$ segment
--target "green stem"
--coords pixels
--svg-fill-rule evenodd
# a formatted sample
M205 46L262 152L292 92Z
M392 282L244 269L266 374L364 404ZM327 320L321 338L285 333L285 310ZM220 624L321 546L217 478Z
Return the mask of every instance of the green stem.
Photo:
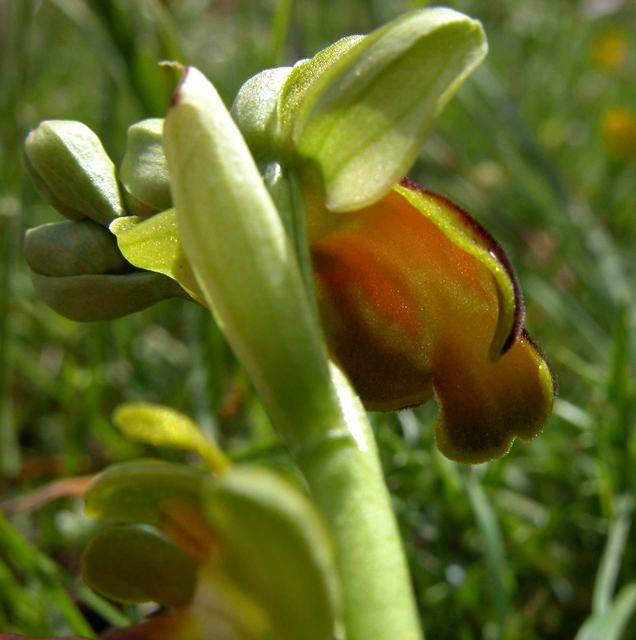
M341 406L344 419L301 432L323 434L300 442L295 448L296 461L309 482L312 494L322 509L334 534L344 599L344 621L348 640L368 639L381 640L418 640L423 637L418 618L407 564L397 524L384 478L373 433L364 409L345 378L336 367L332 365L332 376ZM295 251L310 299L317 314L312 283L310 254L307 238L304 206L298 176L274 163L264 170L264 177ZM322 416L308 416L311 421L321 421Z
M419 640L423 638L404 550L384 478L373 433L361 403L342 374L332 365L334 381L345 417L344 424L334 426L325 437L296 452L296 460L308 481L313 495L327 519L334 535L344 600L344 622L348 640Z
M227 337L252 380L274 425L295 455L334 534L344 599L343 616L347 640L418 640L422 637L401 540L365 412L345 378L329 366L320 329L301 271L309 273L309 252L304 249L297 254L291 249L301 241L295 230L305 223L300 198L290 197L270 197L249 149L215 89L196 68L189 68L165 120L164 143L181 239L205 298L223 325Z

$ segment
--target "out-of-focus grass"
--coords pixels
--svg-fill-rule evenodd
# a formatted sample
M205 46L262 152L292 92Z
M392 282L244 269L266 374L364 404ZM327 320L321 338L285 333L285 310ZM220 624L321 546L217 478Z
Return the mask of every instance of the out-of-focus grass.
M496 234L514 261L526 297L527 325L550 358L560 379L561 393L548 429L531 444L517 443L505 459L470 470L446 461L435 450L432 435L435 406L396 415L373 415L385 467L409 553L417 597L430 639L573 639L589 615L600 612L630 614L634 605L636 546L627 533L636 478L634 343L636 327L635 260L636 148L629 151L630 129L616 119L617 109L636 118L636 10L631 2L460 0L447 3L483 20L492 47L488 60L448 106L412 173L415 180L454 199ZM242 82L268 64L291 64L347 34L364 32L423 2L360 0L280 0L264 3L253 0L119 0L10 0L0 3L0 251L0 500L14 499L56 478L94 472L112 462L149 454L183 460L179 455L127 443L110 424L111 410L120 402L139 399L162 402L190 414L239 459L260 459L285 468L290 466L248 381L208 314L192 304L175 300L110 324L78 325L57 316L35 296L19 252L23 228L58 218L40 201L24 177L20 148L26 132L44 118L82 119L102 137L115 162L121 161L127 125L143 117L163 115L175 78L155 61L175 57L204 69L229 104ZM138 616L136 608L114 609L77 582L78 555L96 525L81 515L80 501L65 499L36 510L10 515L0 526L0 630L42 635L95 632ZM579 637L610 638L588 624ZM634 623L616 637L636 638Z

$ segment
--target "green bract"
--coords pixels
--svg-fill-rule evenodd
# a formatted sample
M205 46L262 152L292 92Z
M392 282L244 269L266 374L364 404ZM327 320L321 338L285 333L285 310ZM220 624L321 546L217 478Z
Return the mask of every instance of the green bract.
M133 528L115 527L102 532L92 539L82 557L82 579L95 590L112 599L124 602L145 602L152 601L172 607L181 607L189 602L193 594L196 582L196 563L177 547L154 534Z
M85 497L85 511L88 516L102 521L144 524L159 526L166 508L173 501L198 505L205 475L201 472L182 465L152 460L140 460L113 465L97 476L90 486Z
M276 424L293 441L299 425L307 422L306 415L315 413L337 422L337 411L329 376L326 356L317 319L313 314L296 260L280 218L243 138L214 88L197 69L188 68L166 118L164 146L170 170L180 235L206 300L219 318L234 349L251 375Z
M257 601L270 616L276 640L325 640L331 637L339 602L339 592L332 545L327 529L310 501L302 493L276 474L268 470L254 467L237 467L207 485L203 498L204 514L226 552L223 562L223 571L242 589Z

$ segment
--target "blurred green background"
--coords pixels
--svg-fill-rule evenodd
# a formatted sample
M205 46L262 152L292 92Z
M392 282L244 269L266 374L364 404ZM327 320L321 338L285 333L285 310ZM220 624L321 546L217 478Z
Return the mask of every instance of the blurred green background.
M530 444L516 443L506 458L471 469L442 459L433 445L434 402L417 411L372 416L412 569L413 580L428 638L441 640L636 639L636 625L627 622L636 605L636 538L629 531L636 477L636 398L634 347L636 335L636 3L617 0L455 0L447 4L482 20L490 40L490 56L446 109L410 175L417 183L446 195L469 211L499 239L513 260L525 295L528 327L550 359L560 379L560 397L546 432ZM127 126L141 118L164 115L175 81L173 71L156 66L157 60L174 59L200 67L216 85L229 107L241 83L265 67L292 63L351 33L363 33L425 2L395 0L0 0L0 631L38 636L74 634L92 636L112 625L125 625L151 609L114 606L93 594L77 580L80 552L98 525L83 516L81 499L64 498L39 505L29 493L62 478L95 473L110 463L147 455L183 461L184 455L128 443L110 423L111 412L120 402L141 399L164 403L191 415L237 459L259 459L291 471L291 461L278 441L250 384L206 310L177 299L113 323L77 324L54 314L35 294L20 253L24 228L60 218L38 197L25 176L21 146L26 133L44 119L80 119L97 132L117 165L122 160ZM586 636L579 629L592 612L607 613L615 632Z

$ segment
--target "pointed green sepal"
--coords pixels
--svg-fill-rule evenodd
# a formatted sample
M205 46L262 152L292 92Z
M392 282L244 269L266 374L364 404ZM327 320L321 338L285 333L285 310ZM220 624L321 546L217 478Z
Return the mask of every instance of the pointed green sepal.
M488 50L481 23L446 7L412 11L367 36L316 79L303 99L294 127L293 136L300 154L317 165L324 181L328 208L337 211L356 210L376 202L390 191L412 165L436 117L461 83L483 58Z
M325 640L331 638L339 601L339 590L331 540L325 525L313 505L303 493L275 472L262 468L241 466L206 484L201 506L224 551L224 570L243 589L261 603L271 618L277 640Z
M198 505L206 474L188 466L153 460L140 460L112 465L97 476L90 486L85 497L85 514L95 519L110 522L121 522L161 526L166 506L175 502Z
M28 134L25 145L30 168L39 177L33 183L45 200L55 207L61 202L60 213L73 219L88 217L103 225L108 225L112 219L126 214L119 190L114 164L108 156L96 134L85 125L75 121L52 120L43 122Z
M224 471L229 465L229 461L213 440L204 435L198 426L188 416L168 407L151 403L138 402L123 404L116 408L113 414L113 422L129 439L157 446L180 449L192 451L200 455L212 470L218 473Z
M128 210L133 214L147 217L155 213L166 210L172 207L172 197L170 191L170 183L168 170L163 149L163 119L155 118L141 121L128 128L126 152L119 171L119 178L123 187Z
M174 280L195 300L205 306L206 302L183 250L183 245L178 231L176 213L173 208L145 219L135 216L119 218L111 223L109 229L116 237L119 248L128 261L137 268L164 274Z
M103 531L91 540L82 557L82 580L101 595L117 601L131 603L155 602L169 607L183 607L191 600L196 584L196 563L175 545L154 534L133 528L115 527Z

